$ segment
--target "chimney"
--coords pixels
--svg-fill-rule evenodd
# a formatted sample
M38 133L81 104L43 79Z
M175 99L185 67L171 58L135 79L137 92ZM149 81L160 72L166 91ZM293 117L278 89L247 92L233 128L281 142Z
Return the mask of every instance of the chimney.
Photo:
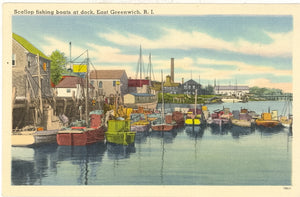
M171 58L171 82L174 82L174 58Z

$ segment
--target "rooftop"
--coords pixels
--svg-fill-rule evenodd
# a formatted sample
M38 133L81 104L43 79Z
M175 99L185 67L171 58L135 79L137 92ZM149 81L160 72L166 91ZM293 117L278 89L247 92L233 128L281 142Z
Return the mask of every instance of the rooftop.
M67 77L65 78L56 85L56 88L76 88L76 85L79 84L83 85L83 87L86 87L86 79L78 77ZM89 84L89 88L95 88L90 84Z
M40 54L38 55L46 59L50 60L50 58L48 57L38 49L32 45L32 44L22 37L14 33L13 34L12 36L14 40L15 40L25 48L26 50L35 55Z
M249 90L249 87L247 86L241 86L231 85L233 86L227 85L228 86L217 85L219 86L215 86L215 90Z
M92 72L91 70L90 77L92 79L119 79L123 76L124 72L126 74L125 70L93 70Z

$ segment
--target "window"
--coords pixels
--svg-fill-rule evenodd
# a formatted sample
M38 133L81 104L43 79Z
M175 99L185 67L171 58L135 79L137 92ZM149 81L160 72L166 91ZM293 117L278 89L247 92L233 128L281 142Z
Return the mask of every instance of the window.
M103 84L101 80L98 85L98 88L102 88Z
M47 71L47 63L45 61L43 64L43 70L46 71Z
M116 81L113 81L113 87L117 86L116 85Z
M30 57L28 54L27 57L28 68L31 66Z
M71 91L69 88L65 91L68 93L72 92Z
M16 54L12 54L12 66L16 66Z

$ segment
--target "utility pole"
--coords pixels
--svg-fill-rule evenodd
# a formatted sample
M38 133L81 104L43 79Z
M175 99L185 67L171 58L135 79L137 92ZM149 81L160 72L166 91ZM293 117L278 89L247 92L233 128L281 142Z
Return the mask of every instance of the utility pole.
M89 93L89 58L88 49L87 52L87 66L86 81L86 98L85 102L86 100L85 105L85 113L86 123L88 127L89 125L88 109Z
M69 63L70 69L72 69L71 56L71 42L69 42L69 48L70 56Z
M40 110L41 114L43 114L43 110L42 95L42 91L41 82L41 78L40 67L39 54L37 54L37 70L38 74L37 72L38 80L38 87L39 85L38 89L39 101L40 106Z

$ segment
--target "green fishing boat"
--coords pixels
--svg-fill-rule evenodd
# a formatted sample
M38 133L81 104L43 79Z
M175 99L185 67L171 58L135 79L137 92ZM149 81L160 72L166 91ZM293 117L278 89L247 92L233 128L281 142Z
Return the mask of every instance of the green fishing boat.
M107 142L118 144L127 145L134 143L136 133L130 131L130 120L109 120L108 123L108 129L105 133L106 138Z

